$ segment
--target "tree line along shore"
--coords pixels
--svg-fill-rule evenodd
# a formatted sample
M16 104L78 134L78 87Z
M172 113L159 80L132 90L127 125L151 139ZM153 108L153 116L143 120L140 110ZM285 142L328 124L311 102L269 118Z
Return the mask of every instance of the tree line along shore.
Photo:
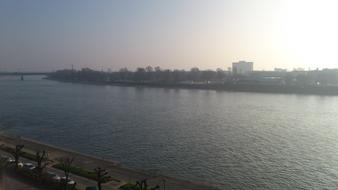
M307 71L293 71L289 72L265 71L254 71L250 73L240 75L218 69L216 71L208 70L201 71L197 68L193 68L189 71L181 70L163 70L157 67L147 67L145 68L139 68L135 71L130 71L124 68L114 72L108 71L97 71L87 68L79 70L61 70L54 72L48 74L46 78L51 80L55 80L65 82L83 83L90 84L107 85L130 86L143 86L156 87L175 88L198 89L218 90L240 92L284 93L305 94L332 95L338 95L338 70L334 69L330 69Z

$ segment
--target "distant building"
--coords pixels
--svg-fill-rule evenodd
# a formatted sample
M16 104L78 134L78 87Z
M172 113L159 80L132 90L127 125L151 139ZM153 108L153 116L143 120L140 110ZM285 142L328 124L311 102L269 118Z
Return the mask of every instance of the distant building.
M293 71L295 71L298 72L296 71L302 72L306 70L303 68L294 68Z
M275 68L274 71L277 72L287 72L287 69L277 68Z
M239 61L240 62L236 62L232 63L232 70L234 74L238 74L243 75L250 73L253 71L253 62Z

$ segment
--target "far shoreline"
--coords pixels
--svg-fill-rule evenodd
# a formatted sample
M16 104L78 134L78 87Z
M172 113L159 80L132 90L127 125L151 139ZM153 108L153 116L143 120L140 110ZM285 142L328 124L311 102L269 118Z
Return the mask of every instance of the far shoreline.
M257 93L280 94L288 94L309 95L332 96L338 96L338 86L315 86L311 85L307 86L299 86L277 85L271 85L249 84L188 84L160 83L138 82L120 82L116 81L98 82L89 81L71 80L64 80L47 77L43 79L49 80L68 83L82 84L93 85L106 85L124 87L143 87L158 88L181 89L209 90L229 92L240 92Z

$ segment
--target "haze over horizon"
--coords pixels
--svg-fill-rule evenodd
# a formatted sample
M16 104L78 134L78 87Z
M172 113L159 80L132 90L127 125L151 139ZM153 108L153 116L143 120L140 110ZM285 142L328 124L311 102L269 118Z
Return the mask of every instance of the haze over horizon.
M338 52L336 45L338 41L338 25L335 20L338 16L338 2L331 0L258 0L251 1L239 0L181 0L159 1L154 0L134 1L130 0L118 1L105 0L99 1L68 1L64 0L56 1L47 1L39 0L35 1L3 0L0 4L0 71L49 71L58 69L71 68L72 63L75 68L89 67L95 69L108 69L117 70L123 67L134 69L138 67L144 67L148 65L171 69L189 69L196 66L202 69L214 69L219 68L226 69L234 62L240 60L254 61L256 70L270 70L276 67L289 69L298 68L334 68L338 67L336 56Z

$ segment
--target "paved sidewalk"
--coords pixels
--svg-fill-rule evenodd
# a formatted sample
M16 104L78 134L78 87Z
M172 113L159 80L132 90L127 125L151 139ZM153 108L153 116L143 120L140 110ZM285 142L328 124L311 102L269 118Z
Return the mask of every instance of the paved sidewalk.
M211 187L209 185L202 183L198 183L166 176L158 175L154 175L132 169L129 169L120 165L116 162L109 160L107 160L92 156L83 154L69 150L57 147L36 141L31 139L23 138L17 138L6 136L0 135L0 143L3 144L14 147L15 144L23 144L27 148L31 150L45 150L49 153L49 158L57 162L56 160L61 157L74 157L75 159L74 165L80 167L88 169L93 169L99 167L106 169L111 177L119 181L113 181L107 184L103 185L105 190L118 189L118 187L128 182L134 183L141 180L147 179L150 186L160 185L162 190L165 184L165 190L217 190L217 188Z
M4 174L0 180L0 190L48 190L43 188L35 187L34 185L27 182L18 178L17 178Z

